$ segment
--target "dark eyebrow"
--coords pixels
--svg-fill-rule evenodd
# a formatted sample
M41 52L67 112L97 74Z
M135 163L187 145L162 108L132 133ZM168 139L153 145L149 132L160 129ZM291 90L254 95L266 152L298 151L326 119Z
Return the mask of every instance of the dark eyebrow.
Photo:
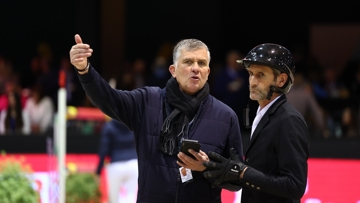
M182 62L183 61L189 60L193 61L193 58L192 58L186 57L188 58L183 58Z
M198 61L200 62L207 63L207 60L205 59L199 59Z

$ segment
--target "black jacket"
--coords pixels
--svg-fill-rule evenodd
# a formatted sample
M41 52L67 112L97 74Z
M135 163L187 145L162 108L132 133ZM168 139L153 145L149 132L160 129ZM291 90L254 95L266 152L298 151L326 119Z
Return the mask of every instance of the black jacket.
M287 102L286 96L282 95L268 110L262 118L256 128L249 143L249 145L245 153L245 164L250 166L245 172L243 183L244 187L242 193L242 203L300 203L300 199L304 194L307 182L307 178L308 166L307 162L309 155L309 135L306 123L303 117L291 104Z

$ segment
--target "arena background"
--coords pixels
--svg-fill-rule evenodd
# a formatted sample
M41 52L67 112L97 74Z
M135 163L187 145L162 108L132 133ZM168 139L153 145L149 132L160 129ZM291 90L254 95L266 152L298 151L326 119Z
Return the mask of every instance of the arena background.
M360 31L360 16L358 10L360 2L325 2L317 3L306 1L201 1L133 0L129 1L121 0L55 0L51 1L39 0L0 0L0 53L13 61L14 68L20 72L26 72L31 58L37 52L38 44L47 43L56 57L67 55L74 42L74 34L78 33L95 51L90 61L105 78L120 72L125 62L142 56L150 64L157 54L183 38L198 38L209 45L212 55L211 66L223 62L226 51L235 48L245 53L256 45L265 42L279 43L290 49L301 48L317 55L323 65L340 67L358 50ZM318 198L325 202L350 202L359 203L360 197L354 189L357 188L360 154L360 139L311 138L310 153L310 176L317 180L308 182L316 185L316 195L312 187L305 197L310 201L302 203L318 203ZM47 143L52 134L42 136L35 135L23 136L0 136L0 149L12 154L26 156L34 169L40 173L39 177L46 182L48 177L42 173L48 169L39 163L46 163ZM68 162L74 162L92 171L95 162L99 136L96 132L92 135L85 136L77 131L69 130L67 142ZM244 130L243 137L245 146L249 137L248 132ZM347 195L348 199L342 199Z
M131 60L137 57L144 57L149 64L164 45L176 43L180 39L192 37L200 39L209 45L212 54L213 64L223 61L226 51L235 48L245 53L256 45L266 42L271 42L281 44L291 49L300 46L306 50L310 51L312 46L311 33L314 26L319 25L328 25L341 26L337 29L344 31L342 40L346 40L346 31L340 27L346 25L359 26L360 20L358 13L359 3L355 1L343 3L322 3L317 5L306 1L222 1L218 0L206 1L178 1L156 0L151 1L141 0L128 1L122 0L101 1L97 0L56 0L52 1L38 0L31 1L21 0L0 0L0 53L12 58L15 66L19 71L27 68L30 57L34 54L39 43L48 43L56 56L67 55L70 48L74 43L74 34L79 33L85 42L92 46L94 53L91 59L92 63L105 75L115 72L125 60ZM345 50L340 50L335 53L340 53ZM327 43L332 44L334 40Z

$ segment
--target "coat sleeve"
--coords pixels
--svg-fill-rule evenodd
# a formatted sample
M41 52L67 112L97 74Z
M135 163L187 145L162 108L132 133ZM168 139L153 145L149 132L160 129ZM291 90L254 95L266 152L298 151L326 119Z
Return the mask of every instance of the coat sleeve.
M241 161L245 161L243 159L243 146L241 134L238 117L237 117L235 113L234 112L234 117L233 117L230 129L229 134L227 137L227 142L226 146L224 150L223 156L226 157L230 157L230 149L233 148L235 149Z
M146 89L142 88L137 89L130 91L113 89L99 74L90 64L90 68L88 73L83 75L78 75L78 76L83 88L93 104L97 107L104 113L113 119L121 121L127 125L131 130L134 130L134 126L140 122L141 116L144 109L144 105L146 98Z
M227 140L227 144L224 150L223 157L230 158L230 149L233 148L235 149L241 161L243 162L243 146L242 141L240 128L238 119L236 115L234 115L231 125ZM243 188L242 187L242 183L232 182L224 182L219 185L219 187L230 191L238 191ZM215 180L209 179L213 182Z

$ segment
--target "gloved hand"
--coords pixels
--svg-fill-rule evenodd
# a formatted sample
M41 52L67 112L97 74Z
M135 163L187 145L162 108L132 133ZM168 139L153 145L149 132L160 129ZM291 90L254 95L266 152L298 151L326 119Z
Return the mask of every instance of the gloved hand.
M232 148L230 150L230 159L227 159L221 156L221 155L211 151L208 154L209 158L215 161L205 162L204 161L203 165L208 168L205 170L209 170L205 172L204 173L205 178L217 178L213 184L212 187L216 187L220 184L225 181L237 182L240 183L240 175L243 170L248 166L244 164L243 164L240 158L236 153L236 149Z

